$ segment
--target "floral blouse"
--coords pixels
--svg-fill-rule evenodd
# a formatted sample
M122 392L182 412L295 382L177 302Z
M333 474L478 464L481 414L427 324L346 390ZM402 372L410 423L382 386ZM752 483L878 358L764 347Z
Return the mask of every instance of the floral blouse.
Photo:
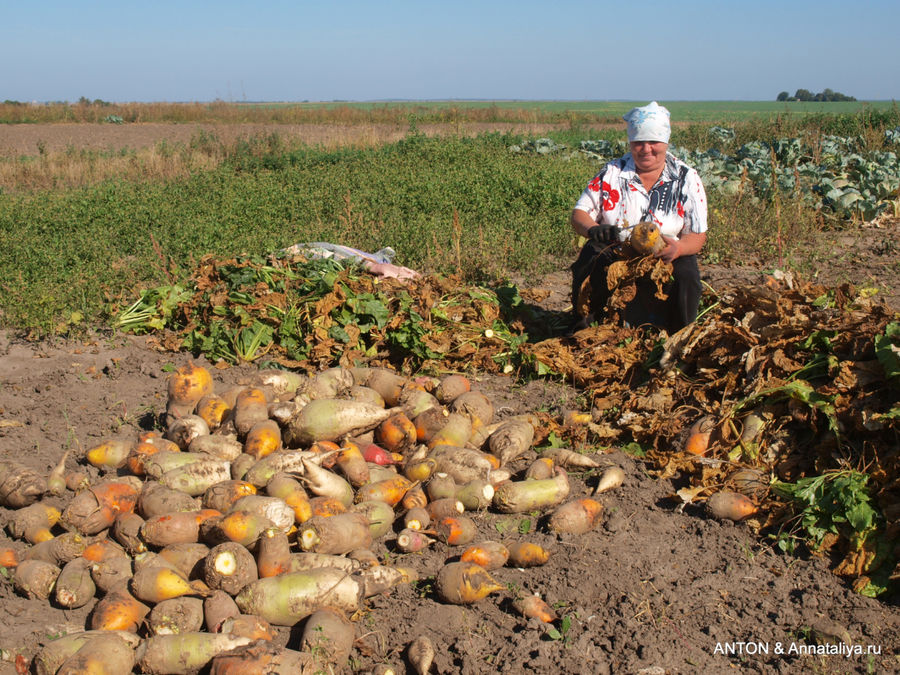
M697 171L667 152L665 165L659 179L648 194L638 175L632 157L629 153L607 164L590 182L576 203L575 208L585 211L598 223L615 225L621 228L627 228L645 220L652 220L658 225L662 234L671 237L678 237L687 232L702 233L707 231L707 201L705 191ZM619 237L624 241L630 236L629 230L623 230Z

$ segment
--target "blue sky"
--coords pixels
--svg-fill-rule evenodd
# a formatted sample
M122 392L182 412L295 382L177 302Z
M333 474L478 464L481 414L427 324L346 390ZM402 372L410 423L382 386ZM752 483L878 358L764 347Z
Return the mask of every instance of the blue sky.
M810 89L814 94L828 87L863 100L900 98L900 1L862 0L858 3L798 0L644 2L510 1L305 1L208 2L174 1L1 1L3 39L0 43L0 100L76 101L81 97L111 101L302 101L406 99L727 100L772 100L782 90Z

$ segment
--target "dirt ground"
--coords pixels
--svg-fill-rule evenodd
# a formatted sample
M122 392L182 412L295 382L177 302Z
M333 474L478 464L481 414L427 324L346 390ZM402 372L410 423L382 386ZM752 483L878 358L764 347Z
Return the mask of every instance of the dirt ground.
M437 647L433 673L641 673L645 675L684 673L874 673L900 671L900 611L897 597L875 600L857 594L829 570L830 561L820 557L787 557L773 550L750 524L714 520L699 507L677 508L678 477L666 481L652 478L640 460L616 450L597 456L604 466L620 466L627 474L623 486L599 497L604 507L601 526L582 536L550 535L540 517L481 512L474 515L481 538L534 541L553 551L543 567L524 569L505 567L492 573L504 589L471 606L448 605L437 600L430 578L461 551L439 543L419 553L399 554L390 535L376 542L373 551L384 560L416 569L422 581L370 599L355 620L357 640L352 662L354 672L366 672L379 663L393 663L397 673L414 672L405 659L405 648L414 637L427 634ZM190 360L188 354L159 352L144 338L103 334L81 342L26 342L8 332L0 332L0 459L15 459L46 474L68 449L67 468L82 467L77 455L110 435L134 435L157 425L165 407L167 373ZM18 595L4 576L0 577L0 674L16 672L15 655L28 659L53 636L86 626L92 604L75 611ZM897 222L849 234L823 256L820 281L878 286L893 307L898 308L896 256L882 246L886 234L896 239ZM490 376L475 383L493 401L498 417L542 409L556 414L579 405L577 390L542 380L518 385L507 378ZM539 593L560 615L553 627L521 617L512 607L515 597ZM712 287L737 280L752 284L760 277L757 269L705 266L704 278ZM547 309L560 310L567 304L568 272L562 271L534 283L550 292L543 301ZM201 358L196 362L211 369L218 391L247 377L252 367L216 368ZM589 496L597 480L597 471L572 474L572 496ZM300 628L280 630L277 641L297 648ZM10 141L8 130L0 127L0 152ZM0 545L25 546L1 533ZM70 494L48 500L62 508ZM0 507L0 526L12 512ZM62 143L77 143L70 134Z

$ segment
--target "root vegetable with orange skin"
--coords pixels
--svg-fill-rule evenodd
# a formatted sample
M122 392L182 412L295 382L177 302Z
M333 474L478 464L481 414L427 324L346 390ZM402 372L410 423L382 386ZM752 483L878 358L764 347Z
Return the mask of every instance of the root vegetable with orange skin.
M244 452L260 459L282 448L281 430L277 423L271 419L267 419L254 425L247 434L244 443Z
M510 463L530 450L534 439L534 428L528 421L521 419L512 419L502 424L488 437L487 441L490 452L500 460L501 466Z
M257 615L274 625L292 626L322 607L328 606L352 613L358 610L362 597L362 589L355 579L342 570L334 568L319 568L313 570L287 573L273 577L262 578L245 586L235 598L236 603L243 613Z
M453 604L472 604L505 587L496 582L485 569L474 563L461 561L448 564L441 568L436 576L435 587L438 595L443 601Z
M345 513L349 510L342 502L332 497L318 496L308 500L310 511L310 517L315 516L322 516L326 517L336 515L341 513Z
M353 487L357 488L369 482L370 478L370 474L368 466L359 446L351 442L346 442L341 446L336 458L336 465Z
M82 557L93 562L100 562L115 557L128 557L128 553L116 542L110 539L102 539L100 540L91 542L82 552Z
M130 438L108 438L86 451L85 458L89 464L102 470L112 471L125 465L126 460L136 445L135 440Z
M17 549L10 547L0 547L0 567L9 569L13 569L17 567L20 561L20 555Z
M211 486L205 491L202 497L202 503L204 508L217 510L224 513L230 510L238 500L244 497L257 494L257 487L246 481L229 479L222 481Z
M126 459L125 466L132 475L139 476L144 476L143 462L145 458L164 450L175 452L181 451L177 444L169 440L154 436L146 436L136 444Z
M350 656L356 636L354 624L349 621L343 612L332 608L324 607L313 612L306 620L300 642L301 650L314 654L317 661L323 666L329 665L333 668L341 668L346 663Z
M21 594L29 598L38 598L47 600L52 592L60 572L59 567L47 561L36 559L25 559L17 566L13 575L13 587Z
M268 495L282 499L294 510L295 523L300 524L312 516L312 507L308 496L302 485L298 480L286 473L279 472L266 484L265 490Z
M186 364L177 368L169 377L167 385L168 400L180 406L188 406L192 408L202 397L213 393L213 383L211 375L205 368L190 361Z
M424 458L408 462L404 467L403 472L406 477L412 481L424 482L429 480L435 472L437 464L435 458Z
M712 495L707 502L707 507L710 513L715 517L719 519L725 519L735 521L740 521L756 513L758 509L754 503L747 496L740 493L725 491L721 491Z
M198 673L208 666L216 656L230 650L251 643L251 638L230 635L223 633L208 633L199 631L168 635L157 635L145 639L134 653L139 671L153 675L176 674L182 675Z
M407 511L416 508L424 508L428 502L427 496L421 485L417 483L412 485L400 501L400 506Z
M136 505L135 511L139 513L145 520L178 512L197 511L198 506L195 500L188 494L162 485L155 481L148 481L144 483Z
M688 435L685 441L684 451L689 454L700 456L704 456L708 451L711 434L715 426L715 421L711 416L706 416L696 420L689 430Z
M88 544L87 540L76 532L65 532L50 539L40 542L23 552L21 560L42 560L60 566L77 557L81 556Z
M149 606L145 605L132 595L128 589L126 581L108 591L97 603L92 612L90 620L90 628L94 630L120 630L135 633L150 610Z
M632 250L639 256L647 256L654 255L665 248L667 245L660 233L659 227L652 221L642 221L634 226L629 237L628 242Z
M594 499L588 498L581 498L564 503L556 508L550 516L548 523L549 528L552 532L575 534L583 534L591 530L599 522L599 518L602 511L602 505Z
M132 673L135 661L134 651L132 645L116 633L111 633L104 635L99 635L90 639L60 665L56 671L56 675L128 675Z
M497 487L493 497L493 506L502 513L520 513L554 506L565 500L569 493L570 489L567 473L558 466L554 478L539 480L532 480L503 483Z
M509 558L509 552L506 546L499 542L487 540L470 546L459 556L461 561L474 563L489 571L503 567L507 562Z
M523 615L528 618L536 618L545 623L551 623L558 618L557 613L542 599L536 595L530 595L515 599L512 606Z
M218 655L212 661L209 675L272 675L276 673L300 673L315 672L319 666L314 656L308 653L286 648L267 641L257 641Z
M259 578L256 561L251 553L243 546L234 542L227 542L213 547L205 560L203 571L203 578L205 582L211 589L223 590L233 596L247 584Z
M295 515L293 510L284 500L277 497L264 495L249 495L236 500L230 511L245 511L257 514L271 520L272 524L287 533L293 526L295 521Z
M150 635L169 635L200 631L204 623L204 600L194 597L182 596L157 603L151 610L147 618L147 624Z
M546 457L539 457L530 464L525 474L525 478L530 480L551 478L554 474L555 464L552 458Z
M392 529L395 518L395 513L391 505L382 500L375 500L363 501L356 504L351 507L350 512L359 513L365 515L369 523L370 532L373 539L377 539L387 534Z
M156 566L149 566L137 570L129 582L129 588L132 594L140 601L153 604L169 599L187 595L203 594L204 592L201 588L193 584L180 574L170 567Z
M237 395L232 413L232 419L239 438L245 438L254 425L269 419L268 406L268 400L265 393L261 388L249 387L240 391Z
M417 442L427 444L431 439L446 423L449 412L437 406L427 409L418 415L410 418L412 420L417 432Z
M227 514L209 519L202 524L200 530L201 539L212 546L229 541L236 542L248 548L254 548L258 538L267 528L274 527L273 523L267 518L258 514L245 511L232 511Z
M378 500L390 505L394 506L400 502L412 485L408 479L401 475L397 475L390 479L377 481L361 486L357 491L355 498L356 503L374 500Z
M434 527L435 532L440 540L450 545L455 546L467 545L473 541L477 533L477 528L473 520L465 516L449 516L438 520Z
M298 530L297 539L302 550L309 552L343 555L356 548L368 548L373 542L369 521L364 514L350 512L325 518L316 516L303 523Z
M202 418L206 423L210 431L214 431L231 415L232 409L223 397L213 394L208 394L199 400L195 407L195 414Z
M525 568L530 567L540 566L544 564L548 561L551 554L548 550L537 544L529 542L512 542L505 544L509 554L507 565L514 567L521 567Z
M32 469L16 462L4 460L0 460L0 505L16 509L31 505L47 492L47 484L45 478Z
M289 562L291 554L290 547L290 542L286 534L276 528L268 528L263 532L258 541L256 560L258 578L275 576L289 571Z
M30 543L38 543L34 534L45 531L49 533L50 529L60 521L61 513L59 509L45 502L37 502L14 511L7 525L7 529L12 537L19 539L24 539ZM43 535L40 540L44 540Z
M440 380L439 384L434 393L437 399L443 404L449 404L456 398L462 394L471 391L471 382L466 376L455 374L446 376Z
M404 413L399 413L388 418L375 429L375 441L390 452L404 453L416 443L417 437L415 425Z
M400 551L405 553L418 552L434 542L436 540L419 531L406 528L397 534L396 545Z

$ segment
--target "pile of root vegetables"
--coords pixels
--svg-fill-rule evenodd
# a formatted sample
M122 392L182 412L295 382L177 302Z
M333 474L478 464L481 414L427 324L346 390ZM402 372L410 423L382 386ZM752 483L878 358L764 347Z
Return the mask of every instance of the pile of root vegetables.
M543 422L535 413L498 419L491 401L462 375L411 379L382 368L332 368L310 375L280 370L258 370L250 383L217 391L210 371L189 362L170 375L164 425L135 437L111 437L85 450L75 471L65 455L48 477L11 460L0 461L0 505L8 509L6 529L17 545L0 549L0 561L19 593L64 608L92 607L85 629L47 642L32 660L35 673L235 673L338 672L347 666L357 636L354 621L366 609L366 599L419 580L411 567L383 564L377 550L415 553L427 547L446 547L445 563L433 571L435 596L443 603L472 604L506 587L493 575L504 565L527 568L544 564L551 553L537 543L485 541L477 537L476 512L488 509L502 513L543 512L550 531L579 534L593 529L603 508L596 495L623 483L622 469L608 467L590 497L573 495L567 470L598 469L596 459L560 447L534 452ZM435 652L428 635L422 635L407 646L405 656L416 673L428 672ZM552 608L537 596L516 599L514 607L525 616L553 623L557 618ZM294 643L276 639L281 627L298 626ZM394 672L390 664L380 664L375 672Z

